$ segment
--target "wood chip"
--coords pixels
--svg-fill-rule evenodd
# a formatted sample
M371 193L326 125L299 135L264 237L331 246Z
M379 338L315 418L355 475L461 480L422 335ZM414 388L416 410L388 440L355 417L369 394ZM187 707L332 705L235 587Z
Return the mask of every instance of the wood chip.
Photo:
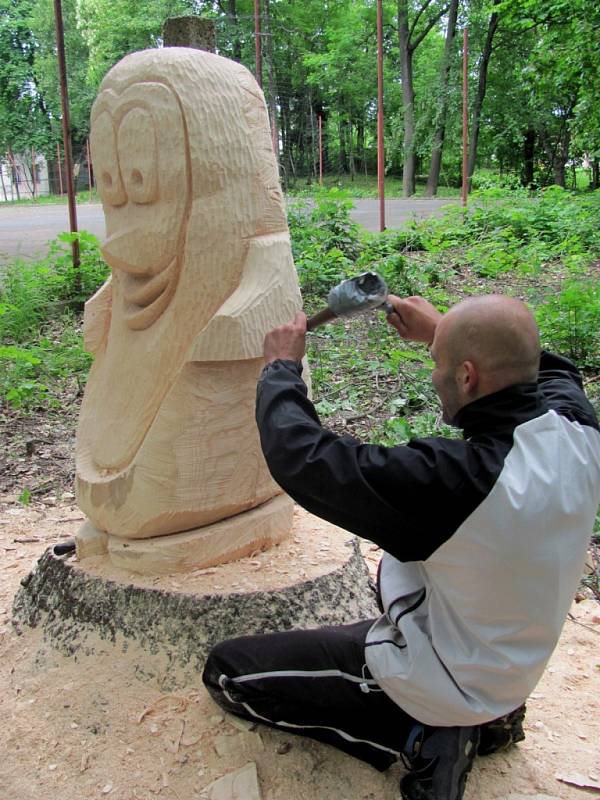
M144 710L137 719L137 724L140 724L149 715L155 713L163 712L180 713L185 711L189 704L188 698L176 695L166 695L160 697Z
M200 735L195 736L191 736L183 737L181 741L181 746L188 747L193 746L199 743L201 739Z
M564 783L584 788L596 789L600 790L600 781L588 778L581 773L574 772L566 774L558 773L555 776L556 779Z
M185 720L180 720L181 726L179 732L174 741L169 740L166 746L167 751L173 754L177 754L180 748L185 727Z

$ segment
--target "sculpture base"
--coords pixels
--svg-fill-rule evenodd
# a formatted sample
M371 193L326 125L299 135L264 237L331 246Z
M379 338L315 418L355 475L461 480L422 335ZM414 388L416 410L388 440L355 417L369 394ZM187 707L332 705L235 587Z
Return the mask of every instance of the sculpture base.
M286 495L281 494L253 509L210 525L179 533L143 539L123 539L97 530L89 521L84 524L76 536L77 554L80 560L107 553L113 566L145 575L164 575L210 567L241 558L253 552L269 548L285 539L291 533L294 502Z
M379 615L368 585L368 572L354 536L297 509L291 538L271 550L238 561L185 574L152 577L131 573L114 566L106 554L78 561L73 557L56 557L51 547L42 557L31 574L25 578L13 604L13 621L18 631L25 626L42 630L44 644L69 655L97 654L117 648L128 653L140 678L155 682L165 691L196 684L210 648L220 640L246 634L347 623Z

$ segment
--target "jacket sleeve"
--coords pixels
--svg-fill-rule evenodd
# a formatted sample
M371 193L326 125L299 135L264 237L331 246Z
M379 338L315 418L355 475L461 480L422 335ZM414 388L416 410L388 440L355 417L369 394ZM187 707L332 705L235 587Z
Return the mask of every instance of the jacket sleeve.
M581 374L576 366L567 358L542 351L538 379L538 385L549 406L568 419L597 428L598 424L595 413L584 392Z
M402 561L423 560L447 540L489 489L487 483L476 488L477 481L464 482L465 464L469 452L463 441L431 438L415 440L406 445L388 448L382 446L362 444L350 436L339 436L323 428L300 375L301 366L289 361L275 361L265 368L258 385L256 414L263 452L271 473L280 486L308 511L360 536L369 539Z

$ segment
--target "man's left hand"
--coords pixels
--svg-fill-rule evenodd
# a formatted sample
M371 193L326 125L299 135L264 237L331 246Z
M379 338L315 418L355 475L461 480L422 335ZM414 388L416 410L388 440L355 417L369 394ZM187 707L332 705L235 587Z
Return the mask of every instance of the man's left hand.
M302 312L298 312L293 322L278 327L266 334L264 341L264 351L265 365L279 359L295 361L300 362L305 354L306 344L307 316Z

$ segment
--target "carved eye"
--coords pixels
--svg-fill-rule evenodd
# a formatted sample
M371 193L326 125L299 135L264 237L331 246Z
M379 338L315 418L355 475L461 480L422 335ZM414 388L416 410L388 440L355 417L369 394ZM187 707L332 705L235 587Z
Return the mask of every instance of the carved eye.
M124 117L118 130L118 150L122 176L127 194L134 203L145 204L153 202L158 197L158 191L157 170L158 172L156 137L154 122L150 114L141 108L133 108Z
M115 132L112 118L108 112L104 111L93 121L90 138L92 153L92 159L96 175L99 192L103 202L113 206L123 205L127 199L121 180L117 153Z

